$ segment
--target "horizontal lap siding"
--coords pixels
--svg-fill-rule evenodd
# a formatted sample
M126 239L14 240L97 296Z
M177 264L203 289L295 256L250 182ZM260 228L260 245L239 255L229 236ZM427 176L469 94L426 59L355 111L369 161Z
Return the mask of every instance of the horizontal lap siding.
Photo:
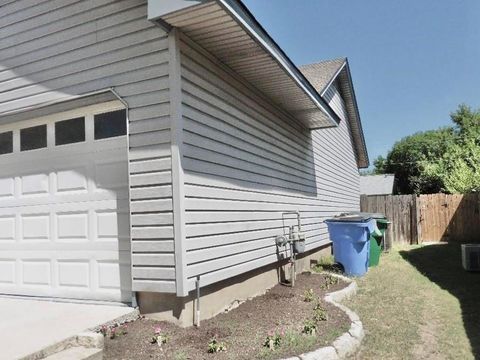
M20 0L3 5L0 14L0 113L15 111L52 101L57 101L111 87L129 104L129 116L131 220L133 290L175 292L175 282L170 145L169 90L169 58L167 34L147 20L147 5L145 0L56 0L44 1Z
M346 107L345 103L340 93L338 83L335 81L328 87L324 94L324 97L327 102L335 112L342 120L346 121L348 118Z
M347 122L342 120L339 127L312 131L305 130L292 119L273 107L253 90L193 45L185 38L182 47L182 88L183 94L185 191L187 268L186 272L189 288L193 287L195 278L200 275L203 286L277 261L277 251L274 241L276 235L283 233L282 212L300 210L302 217L302 226L307 238L307 251L329 242L324 219L340 212L359 210L359 178ZM287 225L295 223L291 217L286 221Z

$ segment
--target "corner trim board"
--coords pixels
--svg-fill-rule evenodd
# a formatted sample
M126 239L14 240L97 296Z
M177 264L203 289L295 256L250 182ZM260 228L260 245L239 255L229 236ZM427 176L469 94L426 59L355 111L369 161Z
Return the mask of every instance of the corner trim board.
M176 292L177 296L183 297L188 295L185 279L186 267L185 230L185 204L184 173L182 164L183 148L183 127L182 104L181 73L180 42L178 29L174 28L169 33L168 38L170 59L169 66L170 104L171 148L172 174L173 219L174 227L175 272L176 286Z

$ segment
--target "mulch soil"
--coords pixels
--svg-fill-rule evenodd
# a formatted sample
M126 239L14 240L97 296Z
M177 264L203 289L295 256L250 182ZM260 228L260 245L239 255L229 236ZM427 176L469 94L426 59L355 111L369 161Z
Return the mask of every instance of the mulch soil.
M210 359L216 360L231 359L239 360L264 359L279 359L307 352L329 344L349 328L350 322L347 316L339 309L323 301L324 294L344 288L347 284L341 281L335 284L328 284L328 275L304 273L298 276L294 288L280 284L269 290L266 294L247 301L231 311L222 313L211 319L202 321L200 327L181 328L170 323L141 318L127 325L127 333L114 338L106 337L104 359L167 359L178 360L191 359L195 360ZM316 336L302 334L304 322L313 318L313 309L317 301L305 302L305 292L312 288L315 296L328 315L326 321L318 322ZM288 334L293 334L293 340L284 340L280 347L272 351L264 346L267 334L273 330L282 331L282 329ZM169 341L161 347L150 342L158 325L167 336ZM227 351L211 354L207 352L208 344L212 338L225 344Z

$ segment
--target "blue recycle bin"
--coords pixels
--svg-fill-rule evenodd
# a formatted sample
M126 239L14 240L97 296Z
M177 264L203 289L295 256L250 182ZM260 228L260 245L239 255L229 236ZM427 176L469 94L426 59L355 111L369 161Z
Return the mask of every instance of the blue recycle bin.
M335 261L343 266L346 275L351 276L362 276L368 271L370 247L370 233L376 229L376 221L370 217L359 215L351 215L347 216L341 216L326 220L330 236L333 243L333 252Z

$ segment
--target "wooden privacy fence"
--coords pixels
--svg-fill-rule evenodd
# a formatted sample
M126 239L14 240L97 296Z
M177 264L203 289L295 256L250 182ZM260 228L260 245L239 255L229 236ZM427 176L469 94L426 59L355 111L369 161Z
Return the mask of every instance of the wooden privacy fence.
M367 212L377 212L385 214L392 223L388 229L386 245L388 249L392 243L403 243L414 244L426 242L480 242L480 194L453 195L445 194L431 194L427 195L398 195L376 196L361 196L361 210Z

